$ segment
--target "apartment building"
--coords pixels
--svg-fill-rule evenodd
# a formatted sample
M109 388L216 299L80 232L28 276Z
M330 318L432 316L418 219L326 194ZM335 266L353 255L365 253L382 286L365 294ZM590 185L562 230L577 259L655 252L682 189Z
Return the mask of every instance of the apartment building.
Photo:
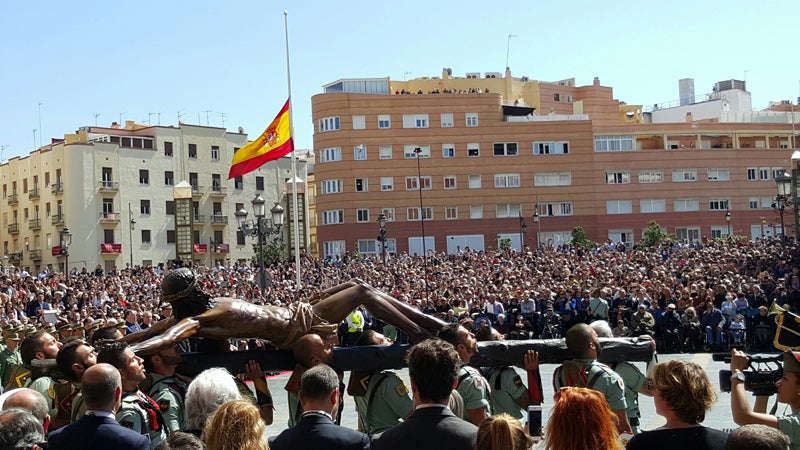
M175 187L181 180L191 184L191 259L200 264L211 265L251 259L254 255L253 240L239 233L234 213L243 208L253 217L251 202L258 193L264 198L268 209L278 202L286 209L285 224L279 237L291 248L294 226L300 227L300 248L306 248L308 240L305 200L300 196L298 222L294 222L293 203L287 193L291 188L291 158L270 162L254 172L232 180L226 180L233 153L248 142L244 132L230 132L223 128L182 124L178 126L146 126L127 121L123 127L115 123L110 127L84 127L22 157L13 158L0 166L0 183L2 187L0 239L4 264L24 268L33 274L43 270L64 271L65 267L92 270L98 265L106 270L134 265L153 266L176 258ZM297 162L298 172L303 177L307 171L304 157ZM71 237L63 237L67 228Z
M669 105L656 106L657 112L613 99L613 90L596 79L589 86L576 86L573 79L549 83L498 73L471 73L453 78L451 69L443 69L442 76L395 82L387 78L338 80L325 86L324 93L313 96L317 237L323 257L349 252L375 253L380 251L378 216L383 213L387 219L386 246L389 253L455 252L459 249L496 249L501 238L510 238L513 248L557 245L570 239L571 230L580 225L592 241L638 242L647 223L653 219L679 239L689 241L732 234L753 238L781 234L779 217L771 206L777 193L774 177L790 170L790 158L795 145L794 115L780 114L777 120L731 121L730 104L723 108L726 120L710 118L706 100L681 102L681 120L664 121ZM788 212L786 233L792 236L794 219ZM701 121L692 118L692 105L705 116ZM744 89L743 84L726 83L722 89Z

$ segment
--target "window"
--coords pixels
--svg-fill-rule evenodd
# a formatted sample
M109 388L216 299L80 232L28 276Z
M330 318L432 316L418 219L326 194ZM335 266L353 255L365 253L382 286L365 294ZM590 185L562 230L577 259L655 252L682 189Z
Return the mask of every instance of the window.
M556 102L560 102L560 94L558 93L554 93L553 96L553 100Z
M141 244L144 245L151 245L151 231L149 230L141 230Z
M467 145L467 156L470 157L479 157L480 155L480 148L479 144L475 143L470 143L468 144Z
M638 174L638 179L639 183L661 183L663 180L663 171L659 169L647 169L645 170L640 170Z
M172 157L173 155L173 143L169 141L165 141L164 144L164 156L167 157Z
M361 223L368 222L370 221L370 217L369 210L367 209L358 209L356 210L357 214L357 222Z
M335 241L326 241L323 243L324 251L324 257L332 257L341 256L345 253L346 247L346 242L343 240L337 240Z
M494 177L494 188L515 188L520 187L520 174L496 174Z
M195 144L188 144L188 157L191 159L197 159L197 145Z
M366 146L362 145L358 145L354 147L354 160L367 160L367 150Z
M483 206L481 205L470 205L470 219L482 219L483 217Z
M393 191L393 177L381 177L381 191Z
M640 213L661 213L666 212L666 203L665 199L640 199Z
M323 217L322 221L324 225L336 224L340 224L344 223L344 210L340 209L341 210L335 210L325 211L322 213Z
M411 208L407 208L407 221L420 221L420 207L413 207ZM422 211L424 215L424 220L433 220L433 211L432 207L423 207Z
M509 203L507 204L496 204L496 218L507 218L518 217L520 216L521 208L520 204L513 204Z
M403 114L403 128L428 128L428 114Z
M419 190L420 180L422 186L422 190L431 190L431 176L424 176L420 178L416 177L406 177L406 190Z
M443 144L442 147L442 157L445 158L454 158L455 156L455 148L454 144Z
M615 136L595 136L595 152L618 151L634 151L634 135L617 135Z
M263 192L264 190L264 177L262 176L256 176L255 179L255 190Z
M518 148L516 142L511 142L509 143L493 143L493 152L494 156L518 156Z
M769 180L769 173L770 169L767 167L762 167L760 168L759 169L759 180Z
M468 180L469 178L469 188L472 189L477 189L481 188L481 175L479 174L470 174Z
M357 241L357 248L359 253L364 254L377 254L378 252L377 248L379 247L377 240L373 239L361 239Z
M384 160L388 160L392 159L392 146L390 145L380 145L379 148L379 159Z
M758 169L752 167L747 169L747 180L750 181L754 181L758 179L757 174Z
M441 113L440 117L441 125L442 128L450 128L454 126L453 118L453 114L451 113Z
M767 209L772 208L772 202L774 201L773 197L766 196L764 197L749 197L749 209Z
M319 159L321 163L327 162L340 161L342 160L341 149L342 148L337 147L333 148L329 148L323 149Z
M341 193L342 191L342 179L335 179L333 180L322 180L322 194L326 194Z
M554 141L552 142L533 142L533 154L536 155L564 154L569 154L569 141Z
M355 115L353 116L352 117L352 126L354 130L361 130L366 129L366 123L365 116L363 115Z
M694 198L694 199L690 198L686 199L674 199L674 212L684 212L699 211L699 203L698 199Z
M391 122L390 115L378 115L378 128L381 129L387 129L391 128Z
M243 178L242 176L238 176L234 178L234 189L237 190L242 190L243 188Z
M169 200L165 202L165 214L168 215L174 215L175 213L175 202L171 200Z
M607 214L632 214L632 200L607 200L606 202Z
M708 168L708 181L730 181L730 176L729 169L721 169Z
M456 176L452 175L453 176L444 176L443 183L444 189L456 189Z
M386 217L387 222L394 222L395 220L395 209L393 208L384 208L382 211L383 213Z
M143 215L150 215L151 213L151 207L150 200L148 199L143 199L141 200L140 201L140 213Z
M430 145L404 145L404 159L413 159L417 158L416 150L419 149L419 158L430 158Z
M696 227L676 227L675 232L676 239L679 241L686 241L684 242L693 241L700 241L700 229Z
M147 170L140 170L139 173L139 179L140 185L149 185L149 171Z
M368 179L366 178L356 178L355 181L355 191L358 192L368 192Z
M220 158L220 147L218 146L211 146L211 160L214 161L218 161Z
M627 171L606 171L605 176L606 174L606 184L626 184L630 183L630 172L626 170Z
M710 198L709 203L709 210L714 211L725 211L729 209L729 199Z
M692 182L697 181L697 169L672 169L672 182Z
M771 179L775 179L784 174L786 171L784 168L780 167L775 167L771 168Z
M448 220L457 220L458 218L458 206L445 206L445 219Z
M534 173L534 184L536 187L559 186L571 186L571 172L540 172L538 173Z
M537 211L540 216L572 216L572 202L552 202L550 203L539 203L537 207Z
M165 186L173 186L174 184L174 175L173 171L165 171L164 174L164 182Z
M319 132L322 133L322 132L335 131L340 129L340 118L337 116L333 117L330 117L319 119L318 124L319 122Z
M167 244L174 244L176 241L176 231L174 230L167 230L166 234L167 238Z
M478 125L478 113L466 113L465 116L466 123L466 127L477 127Z

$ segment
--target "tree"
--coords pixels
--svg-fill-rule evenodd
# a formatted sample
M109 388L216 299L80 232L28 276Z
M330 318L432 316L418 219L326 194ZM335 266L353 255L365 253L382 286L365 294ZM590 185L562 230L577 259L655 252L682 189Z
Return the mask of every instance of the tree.
M282 259L286 253L286 245L278 239L273 239L265 242L263 249L264 261L267 266L277 259ZM253 248L254 252L253 261L256 265L258 263L259 247L259 243L254 243Z
M672 235L666 233L656 221L649 221L643 233L642 245L646 247L652 247L664 243L672 242L674 240Z
M499 239L498 244L500 250L503 251L510 251L511 249L511 239L508 237L503 237Z
M583 228L579 226L574 228L571 233L572 238L570 242L573 246L577 247L586 248L593 248L596 244L592 241L587 239L586 234Z

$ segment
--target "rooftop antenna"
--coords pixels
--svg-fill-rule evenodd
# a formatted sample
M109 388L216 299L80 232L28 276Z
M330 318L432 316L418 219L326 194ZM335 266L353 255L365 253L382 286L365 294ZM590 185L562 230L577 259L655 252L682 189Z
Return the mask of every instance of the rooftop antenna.
M210 126L209 116L212 111L210 110L206 110L201 112L205 112L206 118L206 126Z
M509 34L508 36L507 45L507 51L506 66L506 70L509 70L509 63L510 47L510 43L511 39L518 36L513 34Z
M0 147L0 163L2 163L4 159L3 156L4 150L10 146L6 145L3 145L1 146Z
M37 141L37 137L36 139L37 133L37 129L33 129L33 139L34 149L36 149Z
M119 126L124 128L123 125L122 119L123 115L127 112L123 112L119 113L119 123L118 121Z
M95 125L96 126L98 126L98 117L102 115L99 113L94 113Z
M39 147L43 146L42 145L42 131L41 112L41 108L43 104L44 103L40 102L38 104L38 120L39 140Z
M148 113L148 124L151 125L152 125L151 118L153 115L156 115L158 119L158 125L160 125L160 113Z
M222 112L218 112L214 114L218 116L221 118L222 128L225 128L225 119L227 115L226 113Z
M404 81L407 81L407 75L411 74L413 72L409 71L405 71L404 74Z

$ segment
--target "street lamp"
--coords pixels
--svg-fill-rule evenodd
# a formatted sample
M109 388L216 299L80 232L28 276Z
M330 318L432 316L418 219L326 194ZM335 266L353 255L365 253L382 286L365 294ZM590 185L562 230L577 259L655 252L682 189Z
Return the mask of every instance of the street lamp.
M8 256L4 254L2 257L3 267L3 273L4 275L8 275L9 272L8 267L8 262L9 258Z
M726 207L725 219L727 223L728 231L728 237L730 240L731 234L731 213L729 209L727 208Z
M781 235L782 243L785 247L786 241L786 237L784 219L784 211L787 206L792 206L791 193L791 185L792 177L784 171L784 172L776 176L775 179L777 190L777 195L772 206L780 215L781 227Z
M527 224L526 224L522 215L522 214L521 210L519 214L520 237L520 252L521 254L523 250L524 252L525 242L525 236L527 229Z
M62 245L61 253L65 258L65 271L66 277L69 277L69 263L68 265L69 257L69 245L71 244L72 234L66 225L60 233L61 247Z
M536 242L538 251L540 248L540 244L539 240L541 239L541 226L540 217L538 213L538 203L535 211L532 217L534 222L535 224L536 222L538 229Z
M385 227L387 220L386 215L382 212L378 215L377 221L379 224L379 235L377 239L381 244L381 248L382 262L385 267L386 263L386 231Z
M134 267L133 264L133 250L132 231L134 230L136 222L132 214L131 202L129 205L129 234L130 256L130 270L132 271Z
M249 223L247 220L248 212L243 208L235 212L234 214L239 224L239 229L243 235L258 239L258 257L260 269L259 284L263 294L263 288L268 286L265 267L264 256L265 238L273 234L279 235L281 226L284 224L284 208L277 202L270 211L271 215L270 219L266 219L266 210L265 206L266 202L259 193L251 202L256 220Z

